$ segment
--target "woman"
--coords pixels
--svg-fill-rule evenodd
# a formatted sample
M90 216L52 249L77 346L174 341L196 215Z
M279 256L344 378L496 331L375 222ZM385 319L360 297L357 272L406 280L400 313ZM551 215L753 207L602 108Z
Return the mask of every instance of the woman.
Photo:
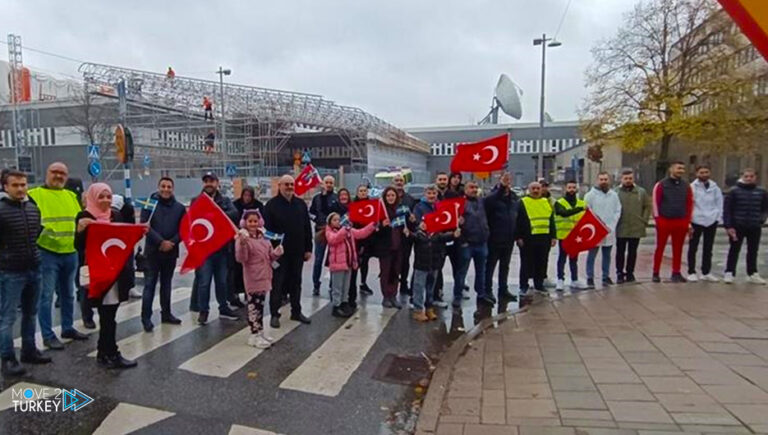
M246 305L239 299L239 294L246 294L242 264L234 260L234 249L229 259L230 263L228 277L229 287L231 290L228 296L228 300L230 304L238 308L242 308ZM238 211L238 222L242 219L245 211L254 209L259 211L259 215L263 215L264 209L264 204L256 198L255 189L249 185L242 188L241 197L232 203Z
M342 216L348 213L348 207L351 201L351 195L348 189L342 188L337 192L338 200L332 207L332 211L337 213Z
M368 273L368 262L371 255L371 244L370 239L364 240L356 241L356 248L359 258L359 268L361 280L360 287L360 294L373 295L372 290L367 286L366 281ZM348 305L353 312L356 308L357 292L356 280L358 271L352 269L349 292ZM357 193L354 202L365 200L369 199L368 187L364 184L360 184L357 189ZM357 229L362 228L362 226L356 226Z
M453 193L452 195L447 195L447 197L460 197L464 195L464 186L462 182L464 178L460 172L451 172L449 176L449 184L447 190Z
M98 343L97 363L106 368L124 369L137 366L136 362L123 358L118 349L116 342L116 313L120 303L129 299L129 291L132 286L132 273L127 261L117 280L105 294L96 298L89 296L89 305L98 309L100 329ZM104 183L93 183L86 192L86 208L76 216L76 231L74 243L78 253L80 267L87 266L85 259L86 243L89 225L95 222L114 222L135 223L132 212L129 219L126 213L122 213L112 209L112 192L110 186Z
M400 202L397 192L393 187L387 187L382 194L387 215L379 232L374 236L371 244L374 248L375 256L379 258L380 270L380 285L383 296L382 305L386 308L403 308L396 298L399 281L399 276L403 252L402 247L404 240L409 234L408 230L405 226L405 220L407 216L402 217L402 225L394 226Z
M261 215L263 212L264 204L256 198L255 189L250 186L245 186L242 190L241 197L233 202L239 213L239 219L242 219L244 210L257 209Z

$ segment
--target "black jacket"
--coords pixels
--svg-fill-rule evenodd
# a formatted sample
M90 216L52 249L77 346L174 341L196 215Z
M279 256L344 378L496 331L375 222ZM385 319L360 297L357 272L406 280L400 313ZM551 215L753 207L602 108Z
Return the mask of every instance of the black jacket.
M370 246L372 251L371 254L378 258L384 258L389 255L394 251L401 249L405 236L403 232L403 227L394 227L390 226L381 226L378 231L368 238L371 240ZM397 209L393 208L387 207L387 218L392 222L397 218Z
M215 202L236 226L239 225L240 214L237 209L229 198L223 195L217 190L212 198ZM198 197L194 197L191 202L194 202ZM207 194L203 192L202 194Z
M483 199L477 197L473 198L466 197L464 216L464 223L461 227L462 231L461 240L463 242L474 244L486 243L489 238L490 232Z
M0 193L0 270L11 272L21 272L36 268L40 265L41 256L36 241L42 229L41 224L41 217L38 207L29 200L17 201L13 200L5 193Z
M440 269L445 261L446 251L446 242L453 240L453 232L445 232L433 234L429 234L419 229L415 234L414 253L414 270L435 271Z
M283 196L279 194L267 202L264 209L265 228L273 233L284 234L283 246L286 255L303 255L308 252L312 252L312 238L313 234L311 229L309 216L307 207L304 201L294 195L289 203Z
M242 201L242 197L233 202L234 207L238 210L238 219L235 225L239 225L239 220L242 218L244 211L254 209L258 210L263 217L264 211L264 204L259 200L254 198L252 202L246 204Z
M484 199L485 211L491 236L488 241L489 245L496 246L507 245L513 243L516 239L518 214L521 207L520 201L516 194L510 190L505 195L505 190L498 186Z
M131 255L127 261L119 275L117 280L118 292L118 298L121 303L129 299L129 291L135 284L135 272ZM74 243L75 247L78 253L79 264L78 268L87 265L85 258L85 254L87 239L88 229L87 226L84 232L75 232ZM135 223L135 219L127 218L127 213L123 213L112 209L110 222ZM77 226L80 219L85 218L95 219L88 211L83 210L77 214L75 221ZM93 299L89 298L92 302L91 303L95 306L100 304L101 299ZM76 273L76 280L79 287L79 273ZM124 211L128 207L133 208L127 204L123 209Z
M739 182L725 197L724 202L723 219L725 228L751 228L760 227L765 221L768 214L768 191L753 184L749 185Z
M327 223L327 216L337 208L338 198L336 193L332 192L326 195L324 191L315 195L312 200L310 205L309 212L315 225L316 230L318 230L325 227Z
M173 197L167 200L160 198L159 193L153 193L150 198L158 201L154 214L149 210L145 209L141 210L140 223L146 223L152 214L152 219L150 223L150 228L146 236L145 249L145 253L148 257L155 256L166 258L177 258L179 254L179 249L180 237L179 230L181 221L186 212L186 208ZM173 242L175 246L171 251L165 252L161 252L158 250L161 243L166 240Z

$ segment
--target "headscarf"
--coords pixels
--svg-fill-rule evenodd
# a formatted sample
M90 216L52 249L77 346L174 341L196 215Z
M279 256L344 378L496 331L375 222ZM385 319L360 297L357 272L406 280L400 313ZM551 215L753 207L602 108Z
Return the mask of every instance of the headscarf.
M98 207L98 197L105 191L112 193L111 187L105 183L95 183L90 185L86 193L86 205L85 209L98 221L110 221L111 215L111 208L108 208L105 212Z

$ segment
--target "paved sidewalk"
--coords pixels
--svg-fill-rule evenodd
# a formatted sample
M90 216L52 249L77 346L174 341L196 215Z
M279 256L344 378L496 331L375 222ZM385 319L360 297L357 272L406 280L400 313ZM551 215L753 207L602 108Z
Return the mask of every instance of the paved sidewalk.
M621 286L543 301L480 335L456 361L438 416L437 435L551 434L556 435L618 434L711 433L768 433L768 286L709 284L646 284Z

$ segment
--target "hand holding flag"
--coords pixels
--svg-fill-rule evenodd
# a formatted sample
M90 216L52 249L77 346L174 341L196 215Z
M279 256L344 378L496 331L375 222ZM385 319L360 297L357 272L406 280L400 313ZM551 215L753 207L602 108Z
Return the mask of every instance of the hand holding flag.
M81 280L81 285L87 285L89 298L99 298L105 294L118 278L129 257L133 255L135 246L148 230L148 226L144 224L130 224L93 222L88 225L85 257L88 269L88 282L84 284Z
M180 227L180 235L187 249L188 253L182 265L181 273L184 274L201 266L209 256L216 252L236 236L237 230L232 222L207 194L201 194L191 205L188 211L182 219Z
M610 233L609 228L588 208L582 217L568 235L563 241L562 246L566 253L572 258L576 257L581 252L597 247L602 240Z

